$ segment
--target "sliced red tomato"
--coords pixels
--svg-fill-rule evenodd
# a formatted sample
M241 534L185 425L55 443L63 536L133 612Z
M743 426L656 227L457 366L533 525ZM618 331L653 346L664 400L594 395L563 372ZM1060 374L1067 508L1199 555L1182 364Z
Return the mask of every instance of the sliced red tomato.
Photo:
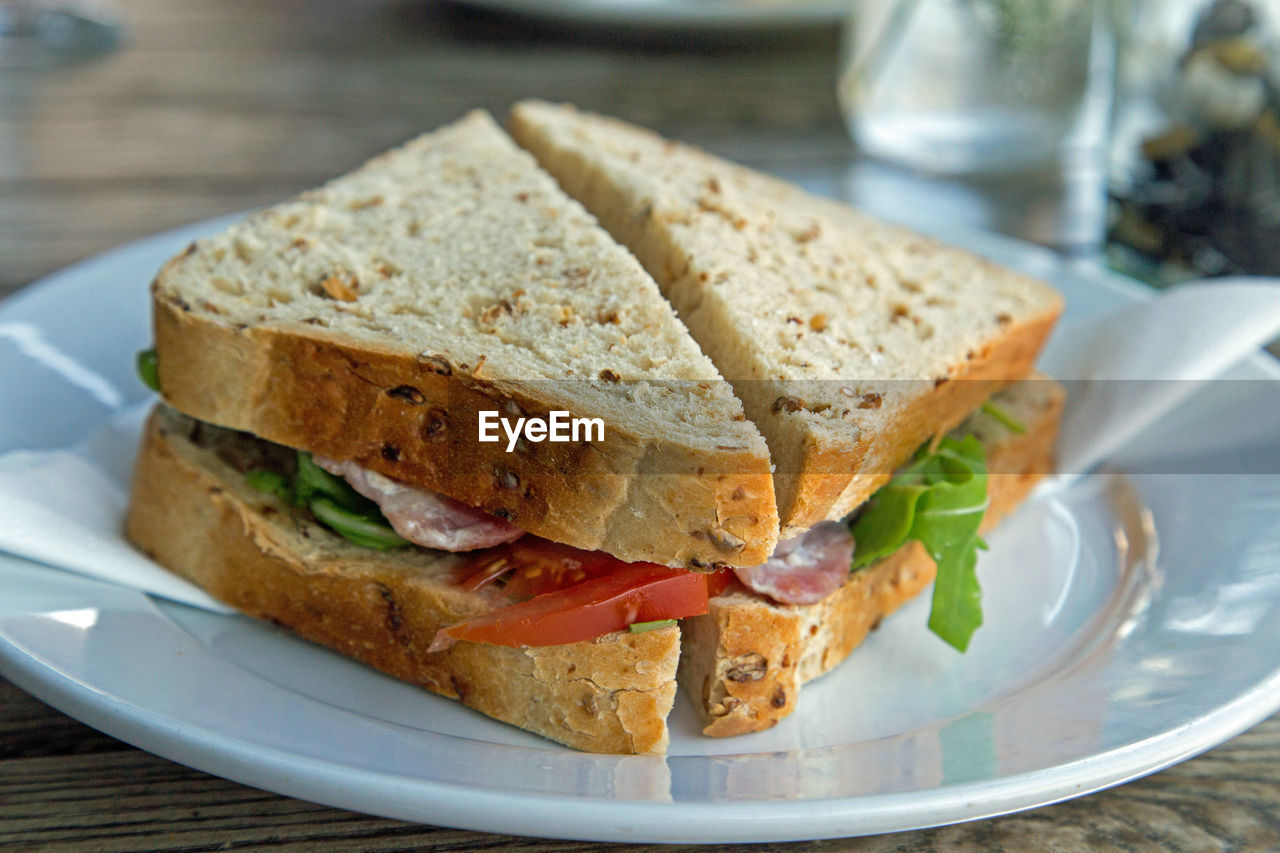
M470 572L460 584L465 589L476 591L494 585L501 586L503 597L513 601L522 601L538 595L572 586L589 579L599 577L632 565L599 551L588 551L527 535L516 541L486 550L472 560L465 571Z
M707 575L644 563L626 564L608 557L619 566L606 573L562 589L536 595L528 600L492 611L441 630L432 646L432 651L447 647L455 639L509 646L545 646L590 640L638 622L681 618L708 613L708 590Z
M717 596L723 592L736 581L735 573L729 569L721 569L705 575L708 588L708 593L709 597Z

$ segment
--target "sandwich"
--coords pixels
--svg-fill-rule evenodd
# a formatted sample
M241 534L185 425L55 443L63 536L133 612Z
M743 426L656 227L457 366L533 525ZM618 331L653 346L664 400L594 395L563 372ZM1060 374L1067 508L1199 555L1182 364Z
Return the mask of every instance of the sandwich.
M663 752L678 678L702 710L712 736L758 730L791 713L801 684L842 660L875 622L939 575L968 589L980 523L1010 509L1048 467L1061 392L1050 380L1026 378L1061 303L1048 287L626 125L544 104L517 106L509 134L480 112L382 155L348 175L194 244L160 270L152 288L155 347L139 364L163 398L144 430L125 531L143 552L233 606L501 720L581 750L626 753ZM921 518L947 494L973 503L952 514L972 529L959 553L899 525L902 494L912 494ZM973 620L938 631L955 645L965 643ZM700 184L728 199L704 211Z

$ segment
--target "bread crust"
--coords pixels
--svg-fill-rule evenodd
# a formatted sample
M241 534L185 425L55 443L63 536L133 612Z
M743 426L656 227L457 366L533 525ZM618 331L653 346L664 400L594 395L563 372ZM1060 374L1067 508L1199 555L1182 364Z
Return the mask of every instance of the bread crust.
M607 424L603 441L532 444L507 454L504 442L480 443L477 439L479 409L544 416L553 409L575 411L569 394L555 395L553 383L514 383L486 378L475 365L453 364L429 352L415 358L318 328L311 332L270 326L240 327L199 314L158 287L153 288L154 329L164 401L193 418L252 433L273 442L357 463L388 476L443 493L505 519L536 535L588 550L602 549L624 560L683 566L754 565L767 558L777 537L777 512L768 458L747 448L718 450L714 455L674 440L653 440Z
M722 738L771 728L795 709L802 685L840 664L884 618L925 589L936 575L936 566L919 542L910 542L892 555L855 574L843 586L818 603L806 606L777 604L738 585L711 599L709 614L683 620L679 683L702 714L704 734ZM1053 450L1065 395L1062 386L1042 376L1017 384L1001 397L1026 427L1019 435L988 417L976 417L964 426L978 436L988 448L990 504L981 531L988 532L1023 500L1037 482L1052 470Z
M445 652L426 652L439 628L493 606L482 596L461 590L451 582L461 558L420 549L384 553L350 545L275 498L252 491L235 470L185 437L182 419L158 407L146 425L124 529L129 539L160 564L206 589L214 597L250 615L271 622L409 682L461 702L492 717L583 751L626 754L664 752L668 741L666 719L674 699L680 633L674 627L637 634L616 632L593 641L538 648L516 648L460 641Z
M767 729L795 710L802 684L842 662L880 621L925 588L935 575L934 565L920 544L913 542L866 570L856 574L838 590L813 606L781 606L740 587L711 599L709 615L682 620L682 643L684 650L679 675L681 686L703 713L703 734L716 737L734 736Z
M783 539L822 520L838 520L848 515L891 478L893 471L930 437L948 432L964 421L985 399L1030 375L1036 358L1057 321L1060 310L1055 308L1023 323L1011 324L1003 336L991 342L990 346L953 365L950 375L919 384L924 386L904 408L893 429L878 432L859 466L841 463L841 446L824 443L816 453L827 458L806 465L816 471L824 471L824 465L844 465L844 470L866 471L850 475L834 499L827 499L831 489L822 476L803 478L789 514L791 526L781 534Z

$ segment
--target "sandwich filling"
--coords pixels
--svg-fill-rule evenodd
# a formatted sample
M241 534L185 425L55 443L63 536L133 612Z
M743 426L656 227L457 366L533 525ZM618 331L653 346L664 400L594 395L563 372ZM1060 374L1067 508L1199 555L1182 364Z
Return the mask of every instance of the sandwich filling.
M408 543L436 550L468 553L513 542L528 534L519 527L445 495L390 478L352 462L313 456L312 461L323 470L344 480L354 491L375 503L388 525ZM824 521L802 534L779 543L770 558L761 565L730 570L743 585L782 604L812 604L822 600L848 580L856 544L848 524ZM587 579L586 571L601 564L600 558L583 559L593 554L568 546L555 546L555 560L547 560L552 543L531 536L541 544L528 549L514 549L514 553L529 552L537 555L535 561L548 576L565 568L581 582ZM478 589L502 580L505 572L522 560L509 554L501 559L481 559L489 568L468 581ZM723 582L720 587L732 582L725 570ZM636 565L615 561L619 566ZM542 593L552 591L543 584ZM554 562L556 570L545 565Z
M514 525L441 494L380 475L359 465L298 452L297 471L303 492L313 492L307 504L317 519L354 543L375 547L419 546L437 550L475 553L474 569L462 581L474 590L502 590L509 607L440 632L437 648L458 639L531 645L584 640L636 624L705 613L707 598L736 580L754 592L785 605L814 605L840 588L853 572L891 554L910 540L920 541L940 568L929 627L947 642L962 651L981 622L980 590L975 571L977 551L985 546L977 533L987 506L984 449L976 438L948 438L926 447L848 522L823 522L778 545L769 559L760 565L717 572L713 577L649 563L627 563L600 552L590 552L532 537ZM281 484L273 479L268 490L281 491ZM283 493L299 494L297 485ZM514 623L528 630L510 630Z
M976 575L977 551L986 546L977 534L988 504L984 447L971 435L961 438L947 437L921 448L912 461L846 522L820 522L801 534L778 544L769 559L757 566L732 569L735 578L752 591L786 605L813 605L839 589L854 571L887 557L910 540L920 541L939 567L929 628L962 652L982 621L981 592ZM518 527L448 497L377 474L354 463L316 457L313 464L343 479L353 490L374 503L389 526L408 543L453 552L478 550L509 543L525 535ZM643 564L627 563L609 557L615 571ZM637 620L639 611L628 614L627 625ZM666 574L681 570L654 566ZM636 574L636 585L650 579ZM590 553L562 546L567 552ZM535 561L541 566L548 562L540 557Z
M780 603L805 605L817 603L840 587L848 580L855 550L855 540L848 526L838 522L822 522L800 535L778 543L771 557L764 563L757 566L733 569L737 579L754 592L767 596Z
M380 474L349 461L344 462L314 455L314 463L331 474L341 477L357 492L375 503L394 531L408 542L427 548L452 552L463 552L486 548L514 541L524 535L525 531L502 519L436 492L408 484Z
M313 462L328 473L341 477L357 492L375 503L393 530L407 542L434 550L469 552L512 542L527 534L517 526L440 493L396 480L356 464L314 455ZM738 580L753 591L783 604L812 604L821 600L847 582L856 544L848 525L824 521L799 536L779 543L765 564L731 570ZM579 549L561 546L568 551L587 554ZM486 584L496 578L488 575Z

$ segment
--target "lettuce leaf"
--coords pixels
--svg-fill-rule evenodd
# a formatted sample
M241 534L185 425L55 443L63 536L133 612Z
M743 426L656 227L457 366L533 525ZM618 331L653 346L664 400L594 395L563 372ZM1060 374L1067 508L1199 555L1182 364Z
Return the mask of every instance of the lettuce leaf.
M981 405L980 410L1010 430L1017 434L1021 435L1026 433L1026 425L1017 419L1006 409L991 400L988 400Z
M319 522L354 544L372 549L385 550L411 544L396 533L375 502L358 493L342 478L325 471L314 462L310 453L299 450L296 457L296 475L292 478L281 472L255 468L246 473L246 483L257 491L274 495L284 502L297 507L306 507Z
M920 541L938 566L928 627L943 640L963 653L975 630L982 624L981 591L975 572L978 549L986 547L977 533L988 504L985 450L973 435L958 439L946 437L933 449L924 446L907 466L875 494L851 527L857 545L852 567L855 571L891 554L908 541Z

